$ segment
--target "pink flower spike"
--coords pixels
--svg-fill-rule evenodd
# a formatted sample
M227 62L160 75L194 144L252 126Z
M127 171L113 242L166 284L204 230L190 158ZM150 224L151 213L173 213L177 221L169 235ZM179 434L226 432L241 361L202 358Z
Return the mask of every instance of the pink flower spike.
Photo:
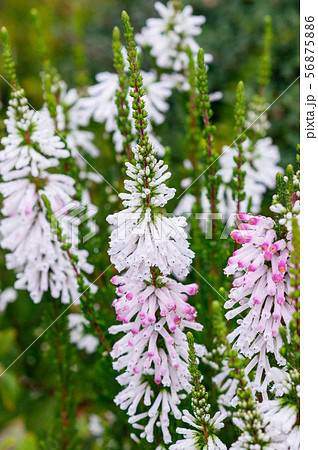
M133 296L134 295L130 292L129 291L126 295L127 300L132 300Z
M139 373L139 369L136 365L133 369L133 371L136 375L137 374Z
M125 291L125 287L123 286L119 286L117 289L118 293L124 293Z
M255 272L257 268L255 265L251 264L248 266L248 271L253 272Z
M156 384L160 384L161 382L161 376L160 375L156 377L155 376L154 380Z

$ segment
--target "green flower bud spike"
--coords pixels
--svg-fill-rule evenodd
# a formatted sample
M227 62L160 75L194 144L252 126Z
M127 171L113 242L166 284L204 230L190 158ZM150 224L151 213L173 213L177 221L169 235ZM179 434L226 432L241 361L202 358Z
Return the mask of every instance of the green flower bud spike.
M260 60L259 79L259 96L264 98L264 93L265 89L269 82L271 74L271 53L272 31L272 22L270 16L265 16L265 25L264 48L263 53Z
M209 169L209 175L207 178L207 187L210 201L212 217L212 236L214 240L216 237L216 224L215 215L217 211L217 192L220 179L216 176L217 168L218 155L215 149L214 138L216 131L215 126L211 125L211 120L213 113L209 100L208 89L208 84L205 64L204 61L204 53L203 49L200 49L197 58L197 78L198 100L198 106L203 122L204 127L202 132L204 140L206 141L207 165Z
M137 56L136 44L133 38L133 29L131 26L129 17L126 11L122 11L122 20L125 32L124 36L127 44L128 58L130 75L130 88L131 86L130 94L133 99L133 117L135 121L135 126L137 131L138 143L142 148L146 150L149 140L146 129L148 124L147 118L147 113L145 109L145 103L143 99L144 94L142 77L140 73L140 63Z
M51 63L50 61L48 49L43 35L43 28L38 11L36 8L32 8L31 13L31 17L34 29L36 36L37 44L37 48L44 66L45 70L46 70L51 67Z
M244 134L245 128L245 100L244 85L241 80L238 84L236 94L237 99L234 112L235 126L235 140L233 145L235 145L238 151L238 156L234 157L236 165L233 170L233 179L231 183L233 199L236 200L236 212L238 215L241 211L241 202L245 199L246 195L244 191L244 183L246 172L242 170L242 166L245 162L245 158L243 148L243 143L246 139L246 135Z
M132 125L129 116L129 106L127 98L128 80L126 73L124 71L125 66L122 51L122 47L120 41L120 32L117 26L113 31L113 54L114 66L118 75L119 87L116 91L116 102L118 113L116 116L117 125L124 139L123 147L130 163L132 159L131 143L134 139L132 132Z
M205 445L207 445L209 436L207 428L209 427L207 423L210 417L210 413L211 407L208 402L208 395L204 386L200 382L201 378L201 374L198 367L197 359L194 347L194 339L192 333L188 331L187 335L187 339L189 348L188 353L188 365L189 371L191 375L193 387L191 393L191 403L193 410L194 415L196 419L202 427L203 433L203 438Z
M87 88L90 84L90 77L89 72L87 68L88 64L86 52L83 43L84 27L86 19L82 12L82 7L79 1L74 8L75 8L73 16L72 25L74 36L74 41L72 47L72 54L75 65L76 70L74 75L75 79L75 83L81 93L85 96L87 95Z
M148 123L147 118L147 113L145 109L145 102L143 99L144 94L143 81L140 71L140 63L137 54L136 44L133 38L133 29L131 26L129 16L124 10L122 13L122 18L125 34L126 46L128 54L128 58L130 77L130 94L133 99L132 107L137 137L137 142L139 146L138 157L136 152L134 157L138 158L138 162L142 164L144 168L150 174L145 176L145 188L150 191L149 178L152 169L149 166L149 161L153 158L155 153L151 143L149 141L149 137L147 131L147 127ZM145 199L144 207L147 208L150 206L150 193Z
M1 34L3 45L3 56L5 68L10 82L14 90L20 90L21 88L17 78L15 61L13 61L11 45L10 43L8 31L7 31L6 27L2 27L1 30Z

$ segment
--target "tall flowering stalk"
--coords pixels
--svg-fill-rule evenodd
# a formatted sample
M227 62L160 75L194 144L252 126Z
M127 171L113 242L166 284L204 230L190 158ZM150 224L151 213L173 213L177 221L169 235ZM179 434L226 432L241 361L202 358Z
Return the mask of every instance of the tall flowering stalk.
M271 390L271 400L256 402L247 384L242 361L238 359L233 359L233 364L229 363L233 370L233 376L239 379L237 392L238 400L238 405L233 417L233 421L241 431L241 434L236 442L232 444L231 449L251 448L256 445L268 450L298 450L300 446L300 438L299 425L300 421L299 386L300 378L299 337L299 259L300 255L299 248L299 228L296 216L294 216L292 223L292 247L290 251L290 264L289 271L291 275L291 290L289 297L295 304L295 310L292 318L287 326L282 326L279 331L284 342L280 350L286 361L286 365L283 370L272 368L270 372L273 383Z
M194 254L189 248L184 229L186 222L184 218L168 218L158 212L173 197L175 190L167 187L164 181L171 176L162 161L157 161L154 149L148 137L143 85L133 32L127 13L123 12L122 17L127 45L133 113L138 142L134 149L134 159L132 163L126 162L128 180L124 181L128 193L120 194L125 209L107 218L114 227L111 236L109 254L114 265L121 274L113 277L112 281L117 287L117 297L113 302L117 315L117 319L123 324L113 326L108 330L114 334L125 332L124 336L114 345L111 355L115 359L114 368L122 372L116 379L125 388L115 397L115 402L123 409L127 409L130 417L129 422L137 429L142 429L141 436L150 442L154 441L154 424L161 427L164 443L171 443L169 412L176 418L182 418L177 405L181 402L182 390L191 391L189 372L187 366L187 340L183 331L184 327L201 330L202 326L194 322L196 313L195 308L188 304L188 295L195 295L199 287L195 284L185 285L173 279L169 276L186 277ZM145 426L138 423L147 421ZM197 349L202 353L202 347Z
M3 149L0 153L2 183L0 185L0 191L3 196L2 213L5 217L1 223L1 247L10 251L6 256L7 269L16 269L17 274L16 289L28 289L32 300L36 303L40 301L44 292L50 291L53 298L60 297L65 304L78 296L78 286L75 273L60 244L55 239L45 215L45 208L41 195L45 194L49 200L55 213L72 201L75 194L74 181L71 177L57 172L59 162L70 156L61 139L55 135L54 120L45 112L38 113L30 109L23 90L19 85L15 72L15 66L11 56L11 50L6 29L1 29L4 45L4 56L9 77L14 88L8 110L8 117L5 121L8 136L2 139ZM93 268L87 261L87 251L75 249L80 267L85 271L91 272ZM68 242L76 246L75 237L67 235Z
M262 392L264 398L267 398L267 388L271 378L270 370L273 363L268 356L270 352L275 356L276 362L280 366L285 365L285 360L280 353L283 342L280 331L281 326L288 329L295 310L293 302L290 297L291 290L291 262L290 253L292 249L291 219L293 215L299 216L299 174L295 175L290 165L282 183L279 181L283 175L278 174L278 196L274 196L274 203L271 209L276 212L276 219L243 213L238 216L241 222L238 229L233 231L231 235L238 245L243 245L229 259L225 274L235 276L232 287L229 298L224 307L231 310L225 315L228 320L238 316L243 318L237 321L238 325L234 331L228 336L229 341L234 343L234 347L251 360L245 369L245 374L251 376L251 386L257 391Z
M217 191L219 178L216 174L218 166L217 159L218 161L218 155L215 148L214 137L216 130L214 126L210 123L213 113L210 103L208 92L208 84L205 64L204 61L204 52L201 48L198 53L197 62L197 76L198 98L199 111L203 120L204 128L202 133L206 143L206 148L207 158L206 158L209 176L207 177L208 195L210 203L210 208L212 215L212 236L214 240L216 237L216 219L215 215L217 211Z

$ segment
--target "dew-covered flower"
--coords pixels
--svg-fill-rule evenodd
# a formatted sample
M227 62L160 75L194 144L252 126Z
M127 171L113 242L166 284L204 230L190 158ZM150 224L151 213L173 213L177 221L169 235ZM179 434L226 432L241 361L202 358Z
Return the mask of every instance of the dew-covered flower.
M289 296L291 289L288 269L290 262L291 238L290 234L285 238L278 238L275 229L273 219L266 217L242 213L238 216L241 221L239 228L231 233L231 237L242 246L229 258L228 265L225 270L226 275L234 275L233 286L229 295L230 299L225 303L225 308L230 310L225 316L228 320L238 316L237 326L235 330L228 335L228 341L234 342L233 347L251 360L245 369L246 376L256 367L255 377L252 381L252 387L256 390L261 391L266 399L269 380L270 364L268 353L272 353L275 357L277 363L282 366L285 362L279 351L282 345L282 339L279 332L280 326L288 326L292 318L294 307Z
M208 429L208 443L198 442L198 436L204 435L204 432L200 423L186 410L184 410L182 418L183 422L190 426L192 428L177 428L176 432L185 436L169 447L170 450L192 450L196 449L213 450L226 450L226 446L222 442L213 432L213 430L218 430L224 427L223 420L227 417L226 413L217 412L209 421L207 425Z
M166 5L160 2L156 2L154 6L160 17L158 18L151 18L146 21L146 25L142 30L140 34L136 35L136 41L142 47L150 47L150 53L156 60L157 65L162 68L168 69L172 69L176 72L181 72L188 68L188 60L187 49L189 46L194 55L198 54L199 46L195 40L195 37L201 34L201 27L206 21L205 16L197 16L193 15L193 9L189 4L181 10L174 5L170 0ZM206 54L206 61L207 63L212 61L212 55Z
M247 212L258 213L260 209L263 195L267 189L274 189L276 184L276 173L282 170L278 165L280 158L278 147L273 145L271 137L266 137L257 141L254 146L248 138L243 143L243 149L246 160L242 166L242 170L246 172L245 181L245 186L246 198L241 203L241 210ZM233 174L233 169L236 165L234 158L238 155L237 148L233 147L223 147L221 155L219 159L220 168L218 172L222 179L222 183L219 188L218 197L219 202L218 207L220 211L225 219L231 214L236 213L236 204L232 196L232 190L229 185ZM250 212L247 210L250 200L251 202Z
M5 217L1 222L0 228L1 236L1 247L9 251L6 256L6 268L16 270L17 278L14 287L18 289L28 289L30 296L35 303L40 301L44 292L49 290L54 298L61 296L63 302L69 302L71 298L75 301L78 295L77 277L70 261L57 240L46 217L45 208L41 197L44 193L51 204L53 211L57 213L68 204L74 202L73 197L76 193L73 179L67 175L55 173L60 159L69 157L69 152L55 132L54 122L45 111L37 112L30 110L22 91L17 91L12 96L8 110L8 117L5 121L8 135L2 139L3 149L0 153L1 166L0 171L3 181L0 185L0 191L4 198L1 211ZM93 267L87 263L87 251L73 249L79 259L78 265L85 271L90 272Z

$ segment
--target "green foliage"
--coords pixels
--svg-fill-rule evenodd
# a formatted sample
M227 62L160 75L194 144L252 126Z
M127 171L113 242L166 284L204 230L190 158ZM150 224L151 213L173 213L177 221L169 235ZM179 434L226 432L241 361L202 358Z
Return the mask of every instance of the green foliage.
M1 29L1 34L3 45L3 58L8 77L14 89L15 89L19 90L20 88L16 73L16 69L14 61L13 61L11 45L10 43L9 36L7 29L3 26Z
M234 127L235 133L235 137L234 144L238 151L238 155L233 158L236 164L236 165L233 169L233 178L231 182L232 191L233 197L237 204L237 213L241 212L240 211L240 203L245 199L246 195L244 188L244 183L246 172L242 170L242 166L246 160L243 150L243 143L246 139L245 130L245 99L244 84L241 80L237 85L236 96L236 103L234 111L234 115L235 123Z
M125 65L122 53L122 47L120 41L120 32L117 26L113 31L113 49L114 67L117 72L119 81L119 89L116 90L116 103L118 111L116 118L118 128L124 138L123 148L130 163L132 160L132 156L131 143L134 139L131 122L129 118L129 106L127 98L128 83L127 76L124 70L125 69Z

